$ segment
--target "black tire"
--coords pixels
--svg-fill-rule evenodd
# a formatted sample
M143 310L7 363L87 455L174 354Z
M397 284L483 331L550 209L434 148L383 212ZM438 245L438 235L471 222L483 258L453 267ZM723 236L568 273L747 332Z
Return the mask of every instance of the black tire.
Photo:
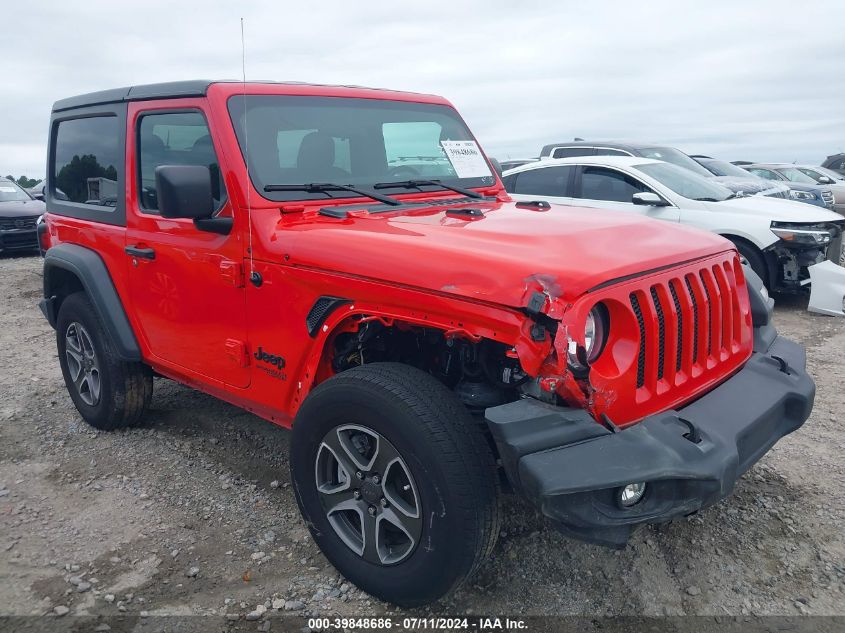
M452 392L433 377L413 367L395 363L376 363L347 370L318 386L304 402L294 422L291 445L291 473L299 507L315 541L332 564L348 579L374 597L409 608L431 603L457 588L491 553L498 535L498 480L493 455L480 426ZM422 518L421 539L404 559L394 564L372 563L346 545L333 528L321 503L317 485L318 449L329 432L350 423L367 426L385 438L407 463L419 494Z
M138 425L152 397L152 373L150 368L143 363L122 361L116 354L111 342L99 318L85 293L77 292L65 298L60 307L57 322L57 346L62 373L69 393L77 409L85 421L93 427L104 430L111 430ZM76 366L70 366L74 361L68 352L69 340L78 341L83 338L88 342L81 347L93 349L90 365L95 368L98 377L96 399L92 388L80 389L73 377Z
M731 239L742 257L746 259L749 265L752 269L760 278L767 289L771 289L769 279L769 273L767 263L764 255L757 247L750 243L739 239Z

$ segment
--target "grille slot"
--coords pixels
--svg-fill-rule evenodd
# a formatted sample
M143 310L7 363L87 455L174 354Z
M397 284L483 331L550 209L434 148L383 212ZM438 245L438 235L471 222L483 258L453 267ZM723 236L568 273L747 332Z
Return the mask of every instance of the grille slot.
M693 289L692 283L689 276L685 277L685 282L691 299L693 319L693 344L692 355L693 363L698 363L698 344L700 329L700 321L698 308L698 304L695 291Z
M707 330L707 343L706 347L707 355L712 355L713 304L709 289L702 272L700 272L699 275L705 296L707 316L707 321L708 325Z
M645 368L646 346L648 342L646 335L645 325L643 315L636 293L630 293L630 299L632 308L638 323L640 342L638 353L637 378L637 387L640 388L644 386L645 382Z
M657 375L658 379L663 379L664 375L665 365L665 321L663 309L655 286L651 286L650 292L658 321L658 368Z
M680 372L682 368L683 348L684 318L679 298L675 286L674 280L668 284L677 316L677 341L676 364L676 372Z

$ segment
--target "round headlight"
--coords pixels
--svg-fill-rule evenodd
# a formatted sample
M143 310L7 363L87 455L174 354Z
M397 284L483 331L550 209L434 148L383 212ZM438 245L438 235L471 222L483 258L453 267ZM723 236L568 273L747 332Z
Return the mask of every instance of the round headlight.
M607 310L603 304L598 304L591 309L586 318L584 328L584 352L586 363L590 364L596 360L603 350L607 335L608 323ZM569 350L569 360L573 365L582 366L584 362L579 358L576 341L570 341Z

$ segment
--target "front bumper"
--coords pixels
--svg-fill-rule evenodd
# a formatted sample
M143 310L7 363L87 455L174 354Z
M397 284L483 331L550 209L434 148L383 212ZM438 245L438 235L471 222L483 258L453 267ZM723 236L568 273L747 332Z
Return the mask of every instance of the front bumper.
M755 352L740 371L712 391L682 409L650 416L637 424L615 433L594 422L585 412L553 406L526 399L486 410L486 417L511 483L565 533L590 542L616 547L624 547L635 525L663 522L698 511L729 495L740 477L782 437L800 427L811 413L816 385L805 370L805 352L801 346L778 336L765 353ZM632 482L647 482L644 498L631 508L624 509L615 502L618 488Z

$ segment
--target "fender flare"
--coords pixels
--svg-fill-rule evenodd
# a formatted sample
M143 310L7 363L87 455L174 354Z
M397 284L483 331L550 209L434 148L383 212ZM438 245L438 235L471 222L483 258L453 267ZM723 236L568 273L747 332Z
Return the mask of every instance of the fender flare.
M142 360L140 349L137 339L128 319L119 296L103 259L94 250L75 244L62 243L48 249L45 255L43 277L44 299L38 304L52 327L56 327L58 312L56 270L63 270L73 274L79 281L103 324L117 354L124 361L136 362Z

